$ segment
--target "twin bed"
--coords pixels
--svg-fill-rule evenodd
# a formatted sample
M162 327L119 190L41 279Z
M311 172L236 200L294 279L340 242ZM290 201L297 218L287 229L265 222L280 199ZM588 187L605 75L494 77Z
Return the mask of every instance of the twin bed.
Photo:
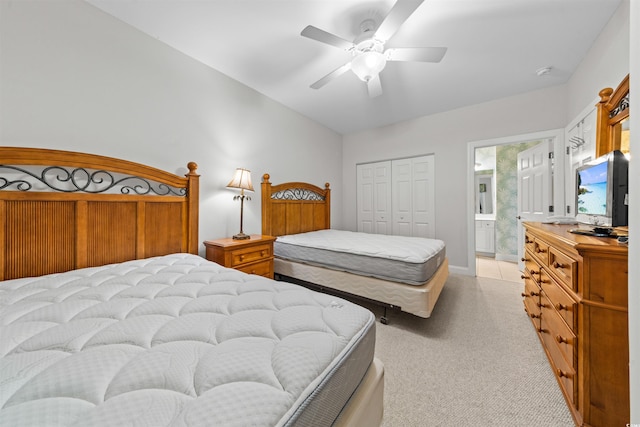
M279 279L338 294L361 298L381 304L385 309L380 321L387 324L387 308L398 309L423 318L430 317L448 276L448 264L444 242L434 239L370 234L336 230L330 228L330 187L327 183L323 189L309 183L291 182L275 185L270 182L270 174L264 174L262 182L262 234L276 236L274 270Z
M95 426L105 425L238 426L378 426L382 420L383 366L374 356L376 323L370 311L346 300L289 283L276 281L226 268L198 257L198 177L195 163L189 163L184 177L132 162L100 156L53 150L0 147L0 396L0 425ZM310 216L320 222L323 207Z

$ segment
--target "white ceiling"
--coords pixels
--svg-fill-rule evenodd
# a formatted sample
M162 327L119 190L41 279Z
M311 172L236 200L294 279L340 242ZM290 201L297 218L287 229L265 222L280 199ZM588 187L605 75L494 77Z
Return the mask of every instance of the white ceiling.
M104 11L267 96L340 133L349 133L564 83L568 80L622 0L426 0L387 43L385 47L447 47L448 51L440 63L389 62L381 74L383 95L373 99L368 96L366 85L350 71L316 91L308 86L350 60L350 52L300 36L301 30L309 24L352 41L359 33L359 25L367 17L380 22L394 4L394 0L87 0ZM552 67L551 72L541 77L535 72L542 67Z

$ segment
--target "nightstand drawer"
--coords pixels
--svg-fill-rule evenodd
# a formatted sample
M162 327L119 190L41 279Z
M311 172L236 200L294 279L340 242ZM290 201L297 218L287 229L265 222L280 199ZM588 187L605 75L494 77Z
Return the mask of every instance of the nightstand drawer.
M246 266L237 267L236 269L245 273L258 275L270 278L274 277L273 276L273 260L261 262L253 264Z
M231 238L226 238L207 241L203 242L206 248L206 258L223 266L236 269L251 274L255 274L271 278L273 278L273 243L276 238L271 236L261 235L251 235L249 239L236 240Z
M237 249L231 251L231 267L235 268L246 264L270 258L272 255L272 244L268 243L250 247Z

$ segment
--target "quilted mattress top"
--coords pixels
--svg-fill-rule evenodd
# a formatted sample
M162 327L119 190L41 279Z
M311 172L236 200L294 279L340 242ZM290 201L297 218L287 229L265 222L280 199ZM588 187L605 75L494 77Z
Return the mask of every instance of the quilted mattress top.
M376 320L369 311L341 299L307 290L301 287L231 270L190 254L175 254L108 266L82 269L60 274L0 282L0 425L95 426L115 426L132 425L159 426L236 425L241 426L286 425L324 377Z
M424 263L442 250L445 246L443 241L435 239L389 235L373 234L330 229L302 233L277 237L278 242L301 246L309 247L367 256L401 261L411 263Z

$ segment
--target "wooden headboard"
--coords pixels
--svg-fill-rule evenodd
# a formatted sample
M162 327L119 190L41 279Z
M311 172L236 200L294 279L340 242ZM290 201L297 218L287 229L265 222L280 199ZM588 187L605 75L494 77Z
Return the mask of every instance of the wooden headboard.
M291 182L274 185L269 181L270 175L264 173L262 181L262 234L274 236L293 234L330 228L330 186L327 182L324 189L308 183L296 182Z
M189 172L183 177L144 165L109 157L66 151L28 148L0 147L0 280L40 275L179 252L198 253L199 176L196 172L197 165L192 162L187 165Z
M623 131L622 123L628 119L630 102L629 97L629 75L626 75L615 90L611 88L604 88L599 92L600 100L596 106L597 110L596 133L596 158L614 150L620 150L624 153L629 153L629 131Z

